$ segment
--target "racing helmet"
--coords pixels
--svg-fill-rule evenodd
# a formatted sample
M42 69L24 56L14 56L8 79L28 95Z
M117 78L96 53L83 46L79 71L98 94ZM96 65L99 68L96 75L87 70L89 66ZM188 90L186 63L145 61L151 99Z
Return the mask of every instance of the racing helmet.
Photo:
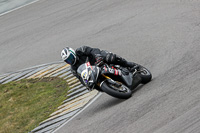
M76 55L75 51L71 48L69 47L64 48L61 52L61 56L63 60L67 63L71 65L74 65L76 62Z

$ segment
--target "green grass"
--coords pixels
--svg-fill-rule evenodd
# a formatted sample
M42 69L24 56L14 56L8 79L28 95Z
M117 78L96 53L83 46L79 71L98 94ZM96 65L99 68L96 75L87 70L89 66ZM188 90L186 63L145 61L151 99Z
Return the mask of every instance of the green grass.
M30 131L39 125L39 123L46 119L51 113L55 111L57 107L61 105L62 101L66 99L66 94L68 90L68 87L65 80L58 78L44 78L42 79L26 79L18 81L11 82L6 84L0 84L0 133L26 133Z

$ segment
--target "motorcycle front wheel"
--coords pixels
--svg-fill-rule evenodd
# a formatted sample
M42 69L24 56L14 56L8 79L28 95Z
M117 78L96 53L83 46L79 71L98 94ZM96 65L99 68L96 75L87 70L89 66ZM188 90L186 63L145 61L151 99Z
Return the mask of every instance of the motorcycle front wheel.
M109 83L105 81L103 81L101 85L101 89L106 93L114 97L121 99L127 99L131 97L132 95L132 91L126 86L122 84L120 87L118 87Z

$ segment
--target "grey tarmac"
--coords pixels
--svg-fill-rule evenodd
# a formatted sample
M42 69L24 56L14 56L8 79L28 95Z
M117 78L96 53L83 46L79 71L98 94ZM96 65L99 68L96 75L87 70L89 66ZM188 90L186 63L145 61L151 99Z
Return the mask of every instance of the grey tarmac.
M60 128L56 133L61 133L65 132L70 133L103 133L176 133L200 133L200 75L200 1L198 0L100 0L40 0L40 1L2 16L0 16L0 74L2 74L42 64L60 60L60 52L63 47L69 46L75 48L85 45L96 47L110 51L120 55L130 61L136 62L150 69L153 75L153 80L149 83L143 86L139 86L133 97L127 100L122 100L114 98L105 94L101 95L95 102L71 121Z

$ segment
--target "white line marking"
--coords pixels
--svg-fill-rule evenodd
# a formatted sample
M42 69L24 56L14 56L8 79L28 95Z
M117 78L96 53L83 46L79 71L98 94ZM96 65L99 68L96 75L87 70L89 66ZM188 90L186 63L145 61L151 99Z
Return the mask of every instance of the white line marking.
M92 100L92 101L88 103L85 107L73 116L59 127L52 132L53 133L54 133L60 129L74 118L82 112L88 107L95 101L98 100L96 99L102 95L102 94L100 91L99 94L93 99Z
M21 6L15 8L5 12L1 14L0 15L1 16L5 15L11 12L19 9L34 3L39 1L40 0L36 0L34 1Z

